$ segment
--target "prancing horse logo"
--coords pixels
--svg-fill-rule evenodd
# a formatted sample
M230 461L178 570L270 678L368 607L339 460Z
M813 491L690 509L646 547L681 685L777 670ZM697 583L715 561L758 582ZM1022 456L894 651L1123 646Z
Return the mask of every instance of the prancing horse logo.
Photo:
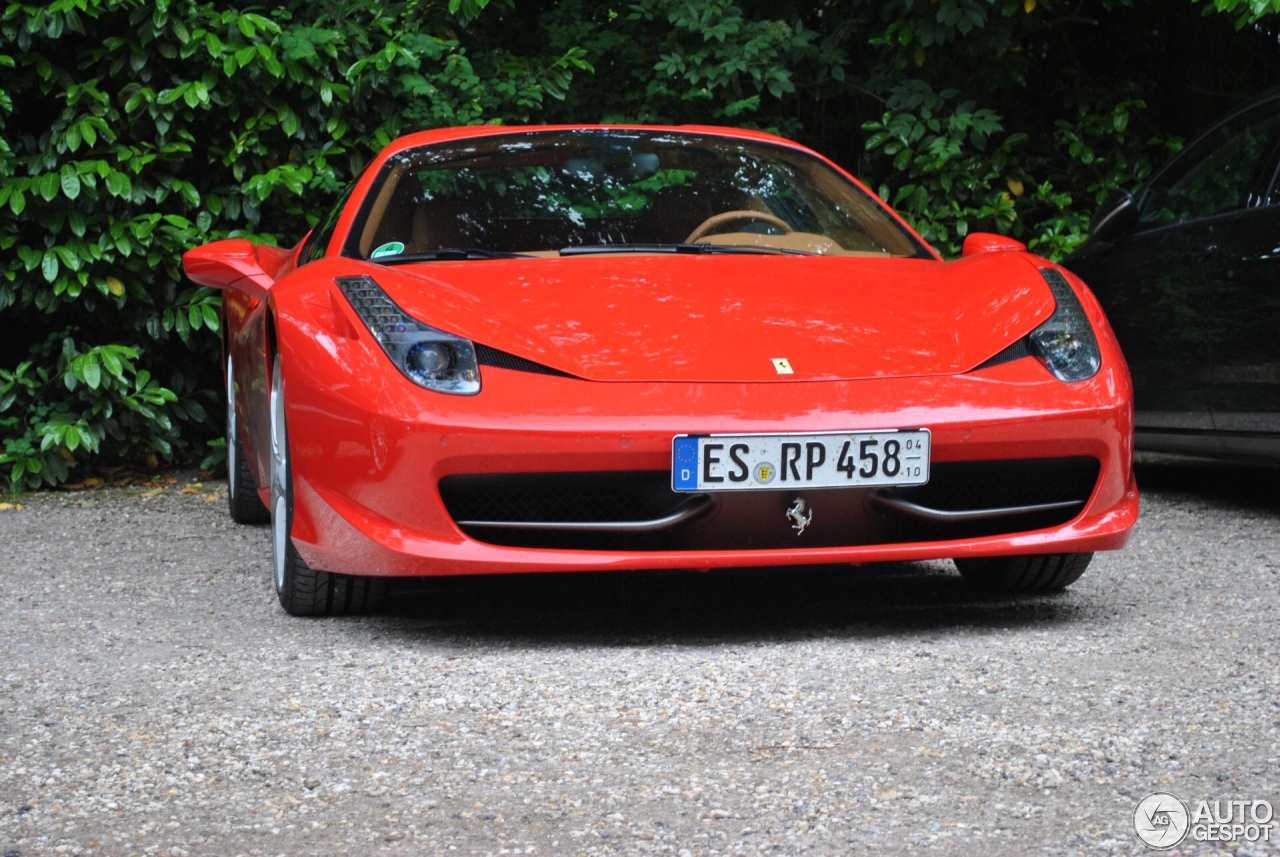
M811 522L813 517L813 510L808 508L804 499L797 497L787 509L786 516L792 523L792 528L796 531L797 536L801 535Z

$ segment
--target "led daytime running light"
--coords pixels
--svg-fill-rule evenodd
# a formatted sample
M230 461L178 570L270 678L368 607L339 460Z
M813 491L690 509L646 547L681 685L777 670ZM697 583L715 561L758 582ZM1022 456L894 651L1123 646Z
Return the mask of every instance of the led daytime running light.
M471 342L425 325L406 314L370 277L346 277L335 280L345 298L386 354L406 377L427 389L458 395L473 395L480 390L480 376L474 347ZM428 350L435 356L434 360L422 360L421 355Z

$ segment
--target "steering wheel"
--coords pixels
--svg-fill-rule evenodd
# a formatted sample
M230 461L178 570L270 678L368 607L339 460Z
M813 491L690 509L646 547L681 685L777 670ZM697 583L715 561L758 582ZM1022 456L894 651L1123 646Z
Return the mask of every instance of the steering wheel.
M794 230L785 221L770 213L754 210L733 210L716 214L708 218L701 223L689 234L684 243L693 243L709 234L721 231L724 225L740 223L744 225L754 222L759 222L774 226L782 230L784 234L790 233Z

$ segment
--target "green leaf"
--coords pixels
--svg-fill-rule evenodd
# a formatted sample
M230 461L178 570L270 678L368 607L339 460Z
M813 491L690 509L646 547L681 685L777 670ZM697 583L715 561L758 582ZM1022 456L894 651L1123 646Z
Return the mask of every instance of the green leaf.
M104 348L99 352L103 366L109 374L119 379L123 380L123 365L120 359L112 350Z
M292 137L297 134L300 125L297 115L291 110L287 108L283 108L280 112L281 128L287 136Z
M105 182L108 190L113 196L122 197L129 197L132 193L132 184L128 176L123 173L116 171L111 171L106 175Z
M45 201L49 202L56 198L59 192L60 186L59 176L54 173L45 173L39 180L38 192Z
M101 384L102 377L101 366L97 358L92 352L83 356L84 357L79 375L80 380L84 381L91 389L98 389Z
M80 179L71 166L68 165L63 168L60 179L62 192L68 199L74 200L79 196L81 189L81 184Z
M59 260L56 253L52 250L48 250L44 254L42 258L41 268L43 277L47 282L52 283L57 280L60 268Z

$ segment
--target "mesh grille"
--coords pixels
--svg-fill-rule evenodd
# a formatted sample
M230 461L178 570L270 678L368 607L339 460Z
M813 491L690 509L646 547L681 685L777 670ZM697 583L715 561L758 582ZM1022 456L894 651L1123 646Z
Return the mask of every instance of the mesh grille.
M1003 508L1044 504L1075 502L1081 506L987 520L946 522L906 519L895 522L892 531L902 540L929 541L977 537L1032 530L1059 525L1073 518L1092 494L1100 471L1098 460L1087 457L991 462L959 462L934 465L930 483L917 487L896 489L892 495L913 503L945 511Z
M486 365L504 369L569 378L576 377L572 375L502 351L494 348L476 343L475 348L478 362L482 365Z
M972 371L978 371L1026 357L1032 354L1028 338L1022 337L977 367Z
M923 486L897 489L894 493L903 499L943 510L959 510L1050 503L1087 499L1091 494L1099 472L1098 460L1088 457L1007 461L959 462L935 464L930 482Z
M611 521L642 521L666 515L687 498L670 491L669 471L630 472L527 474L496 476L452 476L440 482L441 495L452 517L457 520L525 522L544 521L573 523Z

